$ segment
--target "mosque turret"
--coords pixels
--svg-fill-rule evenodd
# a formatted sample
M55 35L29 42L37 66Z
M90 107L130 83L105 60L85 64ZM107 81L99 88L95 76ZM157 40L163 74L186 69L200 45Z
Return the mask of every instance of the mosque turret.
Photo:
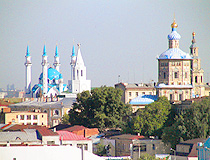
M71 78L72 80L75 79L74 76L75 78L74 69L76 61L76 57L74 44L72 48L71 63L70 61L71 69Z
M45 97L48 91L48 66L49 64L47 59L48 57L46 51L46 46L44 45L43 53L42 58L42 65L43 79L43 94Z
M59 69L60 65L60 61L58 51L58 49L57 44L55 50L54 63L53 64L55 69L59 72L60 71L60 67Z
M30 94L31 92L31 66L32 66L30 53L29 50L29 46L27 46L26 57L25 55L26 59L25 65L26 67L26 81L25 92L26 94Z

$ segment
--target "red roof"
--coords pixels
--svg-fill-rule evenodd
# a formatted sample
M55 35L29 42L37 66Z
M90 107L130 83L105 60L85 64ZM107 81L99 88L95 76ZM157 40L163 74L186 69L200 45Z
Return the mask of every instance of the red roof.
M59 135L55 132L54 132L48 128L44 126L30 125L16 125L12 126L9 128L5 130L7 131L23 131L25 129L35 129L43 136L55 136Z
M67 128L61 130L66 131L67 131L71 132L80 130L89 129L83 126L76 125L71 127Z
M85 138L85 137L81 135L77 135L71 132L65 131L57 131L58 135L59 133L59 139L62 140L66 141L65 140L67 141L68 140L91 140L87 138Z

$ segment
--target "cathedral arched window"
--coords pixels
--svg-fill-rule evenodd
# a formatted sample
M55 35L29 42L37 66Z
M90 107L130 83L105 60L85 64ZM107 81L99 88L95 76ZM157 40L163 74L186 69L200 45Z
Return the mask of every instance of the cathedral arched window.
M174 74L174 78L178 78L178 72L175 72Z
M166 77L166 73L164 71L164 80Z
M197 78L197 76L195 76L195 83L198 83Z

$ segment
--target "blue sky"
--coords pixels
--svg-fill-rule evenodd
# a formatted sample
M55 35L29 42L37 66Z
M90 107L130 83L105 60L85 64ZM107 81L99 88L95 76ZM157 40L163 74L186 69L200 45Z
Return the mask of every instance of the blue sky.
M60 70L63 75L65 84L70 78L70 59L73 42L75 40L75 48L77 43L81 43L81 52L87 68L87 78L91 80L94 87L103 85L112 86L118 82L118 75L120 75L120 81L132 83L157 81L157 62L156 57L166 50L168 47L167 35L171 32L171 24L175 15L178 26L177 32L182 36L180 43L180 48L185 52L189 53L189 49L192 37L192 31L196 32L196 38L202 65L205 72L204 82L210 82L210 55L210 34L209 30L210 22L210 1L205 1L187 0L183 1L179 0L174 1L142 0L55 0L35 0L31 1L25 0L0 0L0 88L6 88L7 84L14 84L19 89L24 89L25 81L25 56L27 44L29 47L30 53L32 57L32 85L38 82L38 78L41 72L41 58L44 44L46 44L46 48L49 62L52 66L56 43L58 44L58 50L60 57L61 65Z

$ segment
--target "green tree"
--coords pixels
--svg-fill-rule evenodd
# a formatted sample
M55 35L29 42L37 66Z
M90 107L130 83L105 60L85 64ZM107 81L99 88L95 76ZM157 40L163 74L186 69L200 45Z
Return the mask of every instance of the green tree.
M70 123L73 125L77 124L86 126L87 127L96 127L101 129L108 128L114 128L121 127L125 125L126 116L131 114L131 109L130 105L125 105L121 100L122 92L120 89L116 89L112 87L111 87L101 86L103 87L92 89L90 94L89 90L78 94L77 97L77 102L73 104L73 108L69 113L70 119Z
M171 126L164 129L162 138L165 143L170 143L174 148L176 144L189 139L200 138L206 138L210 133L210 126L209 128L210 122L210 98L205 98L200 102L196 102L192 104L191 103L190 109L186 110L186 111L175 118L175 123L171 125Z
M62 124L70 124L69 121L69 115L65 113L62 118L62 120L61 118Z
M141 155L141 157L137 160L157 160L155 156L156 155L150 155L146 153L146 154Z
M145 109L138 110L137 115L137 116L132 119L133 126L133 130L135 133L139 133L142 135L148 135L146 136L152 135L156 135L161 136L162 134L163 127L167 119L170 112L171 106L169 102L166 97L160 97L157 101L145 106Z

